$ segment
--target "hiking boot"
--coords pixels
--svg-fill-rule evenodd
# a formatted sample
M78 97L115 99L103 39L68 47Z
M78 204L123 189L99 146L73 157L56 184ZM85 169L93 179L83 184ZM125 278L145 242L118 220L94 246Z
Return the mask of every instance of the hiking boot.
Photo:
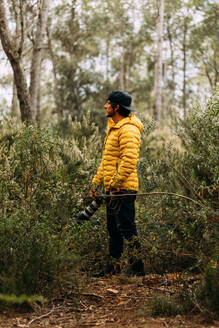
M126 272L126 273L129 277L140 276L138 277L142 276L145 276L144 265L141 259L138 260L131 264L129 269Z

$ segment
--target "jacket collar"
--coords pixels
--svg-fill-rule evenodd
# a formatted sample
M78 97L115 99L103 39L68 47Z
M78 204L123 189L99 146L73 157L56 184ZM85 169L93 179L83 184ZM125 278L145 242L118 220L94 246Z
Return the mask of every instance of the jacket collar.
M122 119L117 123L115 124L111 118L109 120L109 125L110 129L113 128L117 128L115 129L119 128L125 124L130 123L131 121L131 119L133 115L131 115L127 117Z

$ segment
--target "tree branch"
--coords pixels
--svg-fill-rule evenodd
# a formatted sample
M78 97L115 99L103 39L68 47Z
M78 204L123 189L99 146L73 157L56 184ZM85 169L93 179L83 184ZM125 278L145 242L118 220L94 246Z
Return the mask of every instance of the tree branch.
M145 192L141 193L137 193L136 196L142 196L146 195L148 196L165 195L169 195L182 198L190 201L201 206L200 202L197 201L189 197L183 195L170 192ZM129 193L127 193L122 194L111 194L109 195L105 194L101 194L96 197L100 198L114 198L128 196L132 196L134 195Z

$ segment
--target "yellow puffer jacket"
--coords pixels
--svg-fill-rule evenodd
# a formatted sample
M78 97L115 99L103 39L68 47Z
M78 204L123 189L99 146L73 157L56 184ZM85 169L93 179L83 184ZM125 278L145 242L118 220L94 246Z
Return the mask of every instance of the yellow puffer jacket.
M111 188L117 188L138 191L138 186L137 165L139 157L140 142L141 140L140 134L143 129L143 125L138 118L131 114L129 117L124 118L115 124L111 118L108 119L107 134L105 139L102 160L97 172L92 181L92 183L95 187L99 185L103 179L106 192Z

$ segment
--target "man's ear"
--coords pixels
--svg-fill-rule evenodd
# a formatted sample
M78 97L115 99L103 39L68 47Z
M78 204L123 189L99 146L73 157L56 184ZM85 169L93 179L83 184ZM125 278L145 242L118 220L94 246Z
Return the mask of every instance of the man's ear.
M115 108L114 109L115 111L119 111L118 110L120 107L121 106L117 104Z

